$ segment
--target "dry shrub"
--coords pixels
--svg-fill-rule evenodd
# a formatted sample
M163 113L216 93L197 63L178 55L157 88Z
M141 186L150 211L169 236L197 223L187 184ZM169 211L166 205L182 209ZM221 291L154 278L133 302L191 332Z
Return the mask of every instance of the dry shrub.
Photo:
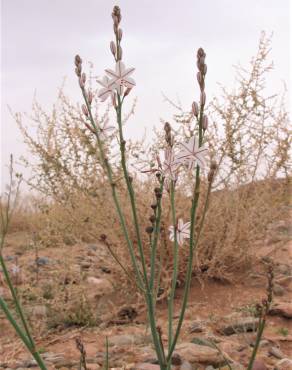
M255 241L264 238L267 225L279 216L287 187L287 181L277 181L279 177L288 179L289 146L291 142L288 129L288 115L285 109L284 96L267 96L265 89L266 75L272 67L267 59L271 40L262 34L257 54L252 60L248 70L238 67L236 71L235 86L231 93L222 87L222 98L213 100L208 108L209 126L206 139L211 150L211 156L217 160L219 166L205 227L198 249L198 256L194 272L222 279L230 278L233 272L246 268L250 261L251 249ZM41 211L39 233L45 244L72 243L80 240L85 242L96 241L104 233L112 249L129 271L128 255L119 224L115 213L109 188L106 184L94 138L85 127L80 107L70 102L61 89L53 113L48 115L38 103L34 102L31 119L36 125L36 136L24 126L21 114L14 115L34 159L33 164L26 162L34 174L28 183L46 197L38 203ZM161 292L167 291L171 277L172 246L168 239L169 208L167 196L162 223L163 228L157 257L161 264ZM133 172L135 186L137 190L138 210L143 229L149 224L148 218L151 214L150 204L153 200L154 180L144 180ZM113 167L118 192L132 238L134 234L127 195L122 180L120 165L117 160L116 146L112 144L116 133L113 133L106 151ZM180 125L176 137L178 142L192 135L192 114L173 104L180 111L173 117ZM189 178L185 177L177 186L178 216L188 217L185 210L189 208ZM153 155L142 142L127 142L127 156L132 160L139 156ZM93 104L97 121L100 126L112 119L108 107L101 115L97 100ZM183 283L186 261L186 252L180 248L179 280ZM149 261L149 242L147 234L143 232L143 240L146 257ZM122 286L127 281L117 266L117 277ZM158 135L153 147L160 148L162 137ZM124 121L134 113L134 105Z

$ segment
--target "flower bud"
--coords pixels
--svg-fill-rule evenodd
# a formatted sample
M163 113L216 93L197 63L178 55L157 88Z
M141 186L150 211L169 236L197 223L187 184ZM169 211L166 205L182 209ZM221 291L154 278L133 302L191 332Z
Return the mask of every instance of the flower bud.
M204 91L202 91L200 95L200 103L203 107L205 105L206 99L206 95Z
M122 29L120 28L119 27L117 34L118 40L121 41L123 33Z
M117 58L118 60L122 60L122 53L123 55L122 49L120 45L118 45L117 52Z
M116 98L115 94L112 94L111 99L112 97L112 103L115 109L117 108L117 105Z
M171 127L169 123L167 122L165 122L164 129L166 133L170 133L171 131Z
M207 71L207 66L205 63L203 69L203 74L206 75Z
M133 88L128 87L125 92L124 95L125 98L128 94L129 96L129 94L132 89Z
M78 77L81 77L81 65L79 65L79 66L75 68L75 72Z
M146 227L145 231L147 232L145 233L152 234L154 229L153 228L152 226L147 226L149 227Z
M84 83L82 79L82 77L80 77L79 80L79 84L81 89L85 88L84 87Z
M200 86L203 82L203 78L201 72L197 72L197 80Z
M86 74L84 73L82 73L81 78L84 85L86 81Z
M116 54L116 46L113 40L112 42L111 40L110 44L110 48L111 52L113 55L114 57Z
M197 56L199 57L203 57L206 56L205 52L204 52L203 48L200 47L197 52Z
M88 91L88 103L91 104L93 99L93 95L91 91Z
M199 112L199 108L197 103L195 102L193 102L192 105L192 112L195 117L198 117Z
M207 130L208 126L208 117L205 115L204 114L202 121L202 127L204 131Z
M86 105L83 104L82 107L82 111L87 118L89 115L88 109L87 109Z
M151 215L149 218L149 220L152 224L153 223L157 220L156 219L155 215Z
M151 204L151 208L154 210L156 210L157 206L157 204Z
M80 56L78 55L76 55L75 58L74 63L75 61L75 66L78 67L81 63L82 65L82 60Z

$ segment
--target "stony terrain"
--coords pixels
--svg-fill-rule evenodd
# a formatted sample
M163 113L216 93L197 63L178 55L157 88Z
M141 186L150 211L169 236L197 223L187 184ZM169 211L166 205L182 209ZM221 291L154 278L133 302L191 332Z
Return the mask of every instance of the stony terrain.
M160 368L156 364L154 351L151 344L145 311L140 304L135 304L135 297L125 293L119 294L119 287L112 273L112 262L100 244L84 244L36 250L29 245L29 237L23 233L9 234L5 255L8 266L13 270L13 266L19 267L13 276L27 314L33 327L37 345L49 369L78 369L80 354L76 347L76 339L80 338L86 351L87 369L98 369L103 366L105 358L105 337L109 342L109 367L114 368L134 368L144 370L155 370ZM292 369L292 255L291 226L289 222L283 220L269 226L266 240L259 242L254 251L254 262L248 271L239 276L232 282L193 280L190 299L182 332L172 368L185 370L198 369L229 369L225 364L225 358L230 359L234 369L244 369L254 344L257 321L255 314L255 304L265 296L266 278L263 267L268 260L273 260L275 274L274 301L263 337L254 370L274 369L283 370ZM5 318L0 313L0 369L15 369L22 370L37 367L13 332ZM165 333L167 313L165 301L158 304L158 324ZM176 292L175 313L179 313L182 291L180 287ZM10 296L4 282L0 280L0 294L9 300Z

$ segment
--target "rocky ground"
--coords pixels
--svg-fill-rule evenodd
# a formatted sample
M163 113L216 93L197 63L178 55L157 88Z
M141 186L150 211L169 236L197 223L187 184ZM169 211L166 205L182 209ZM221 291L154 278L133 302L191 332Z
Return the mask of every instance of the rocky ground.
M104 365L105 355L105 339L108 338L110 368L122 368L146 370L159 370L151 343L145 312L139 305L135 304L135 298L129 293L118 294L119 287L111 272L111 266L103 247L98 244L84 244L61 248L49 248L37 250L25 243L27 237L21 232L9 236L5 254L6 261L12 273L27 314L33 327L37 345L49 369L79 369L80 354L76 346L76 340L80 339L86 351L87 369L98 369ZM255 315L255 304L265 296L266 278L262 266L269 260L273 260L275 275L273 307L270 311L254 370L274 369L283 370L292 369L292 245L291 225L284 220L270 226L271 231L265 241L260 242L255 247L254 263L250 270L232 283L213 281L200 282L194 279L192 283L189 303L180 339L173 362L173 368L185 370L198 369L227 369L226 358L232 363L233 369L245 369L252 350L258 321ZM16 336L4 316L0 313L0 369L16 369L21 370L37 367ZM166 333L166 306L164 302L158 304L158 324L162 329L162 333ZM0 275L0 294L9 301L9 293ZM181 287L176 292L175 315L179 312L182 294Z

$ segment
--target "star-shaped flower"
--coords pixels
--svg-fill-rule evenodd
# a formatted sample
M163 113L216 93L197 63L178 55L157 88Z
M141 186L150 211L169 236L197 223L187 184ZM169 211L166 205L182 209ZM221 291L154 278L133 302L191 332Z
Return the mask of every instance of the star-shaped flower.
M119 87L119 92L121 95L121 90L122 86L125 86L129 88L133 88L135 85L135 81L129 76L134 72L135 68L126 68L123 62L119 61L116 64L115 71L114 71L110 69L106 69L105 71L111 78L111 84Z
M112 96L114 92L114 88L116 87L115 83L106 76L104 76L101 81L97 81L103 88L99 90L98 95L102 102L106 100L109 96Z
M99 126L99 133L100 139L105 141L107 139L111 132L113 132L115 129L115 127L109 125L109 119L107 119L104 124L103 127Z
M199 148L199 143L197 138L195 136L191 137L188 143L184 143L180 144L181 148L180 152L176 155L176 161L181 164L188 164L188 169L192 169L194 165L198 164L201 168L204 168L206 164L206 157L208 153L208 152L207 148L203 145Z
M165 159L163 163L161 172L164 177L169 178L175 181L177 180L177 171L181 163L179 162L174 154L173 150L171 148L167 148L164 153Z
M169 229L170 233L169 237L171 241L174 241L175 237L175 230L176 228L176 236L178 244L181 245L184 243L184 239L188 239L190 236L190 222L185 223L184 225L183 220L184 219L179 219L175 228L174 227L175 226L170 226Z

